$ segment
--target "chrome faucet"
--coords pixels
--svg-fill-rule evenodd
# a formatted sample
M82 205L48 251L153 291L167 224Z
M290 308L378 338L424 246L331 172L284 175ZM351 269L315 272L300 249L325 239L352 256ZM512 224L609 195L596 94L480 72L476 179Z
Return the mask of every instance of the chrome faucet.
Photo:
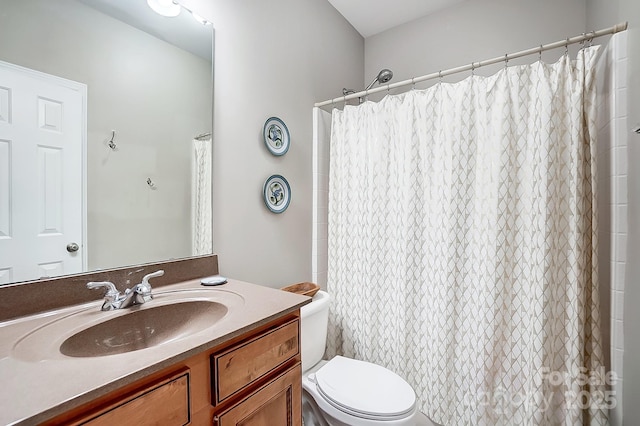
M148 274L143 277L142 282L136 285L130 289L126 289L124 293L120 293L112 282L107 281L99 282L89 282L86 286L90 289L106 288L107 290L101 310L107 311L126 308L138 304L142 304L149 301L153 298L151 285L148 281L152 278L164 275L164 271L160 270L153 273Z

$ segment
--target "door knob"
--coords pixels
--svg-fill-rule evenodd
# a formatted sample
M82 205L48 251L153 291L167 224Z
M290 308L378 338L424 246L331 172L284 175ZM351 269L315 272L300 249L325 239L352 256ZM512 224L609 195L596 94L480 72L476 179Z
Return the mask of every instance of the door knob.
M67 251L71 253L75 252L79 250L79 245L76 243L69 243L66 247Z

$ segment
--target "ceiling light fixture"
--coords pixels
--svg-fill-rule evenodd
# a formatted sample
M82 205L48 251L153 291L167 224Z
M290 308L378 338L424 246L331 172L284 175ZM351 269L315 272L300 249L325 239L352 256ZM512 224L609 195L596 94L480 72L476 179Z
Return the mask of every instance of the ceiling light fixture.
M157 13L163 16L168 17L175 17L179 15L181 10L181 6L172 0L147 0L148 6Z
M189 11L196 21L201 24L206 26L211 24L208 20L190 10Z

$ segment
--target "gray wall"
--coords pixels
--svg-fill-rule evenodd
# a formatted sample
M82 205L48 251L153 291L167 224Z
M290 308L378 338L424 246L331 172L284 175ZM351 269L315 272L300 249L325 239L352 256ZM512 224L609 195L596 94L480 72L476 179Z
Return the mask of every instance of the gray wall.
M72 0L0 0L0 59L9 62L83 83L88 85L88 130L87 153L88 181L88 222L89 270L191 256L191 187L189 146L192 136L211 129L211 64L204 60ZM111 151L106 144L112 129L116 130L117 152ZM158 189L152 192L146 183L147 176L155 181Z
M214 144L214 252L218 254L221 274L273 287L278 287L311 279L312 162L312 109L314 102L336 96L344 86L355 86L361 82L364 59L364 43L362 38L326 0L183 0L184 4L212 21L216 30L215 51ZM281 174L290 182L293 197L288 210L278 215L268 212L262 200L262 184L272 174ZM287 124L291 135L291 146L287 154L281 157L274 157L265 148L261 135L264 121L271 116L278 116Z
M474 0L467 1L368 38L365 43L365 69L364 84L369 84L381 68L390 68L394 73L394 82L499 56L582 33L585 25L585 0ZM544 52L543 59L547 61L554 60L564 52L561 48L558 52ZM479 75L492 75L501 65L476 70ZM443 80L451 82L467 77L470 73L464 73L447 77ZM530 58L515 60L509 64L530 63ZM425 87L432 83L427 82L416 87Z
M640 330L638 326L640 322L640 286L640 263L636 260L640 259L640 170L637 166L640 162L640 136L630 133L628 141L628 225L627 258L630 260L627 264L625 291L624 320L623 397L624 395L623 408L624 424L631 425L640 424L640 407L637 402L640 391ZM629 21L628 48L629 61L628 66L628 129L640 126L640 2L636 0L587 0L587 27L591 29L609 26L622 21Z

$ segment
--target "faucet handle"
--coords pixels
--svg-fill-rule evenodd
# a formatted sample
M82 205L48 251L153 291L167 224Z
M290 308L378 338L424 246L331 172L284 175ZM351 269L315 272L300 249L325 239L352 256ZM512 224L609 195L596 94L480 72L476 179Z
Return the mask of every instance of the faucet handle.
M150 288L149 279L157 277L165 275L164 274L164 270L158 270L158 271L148 274L143 277L141 285L145 286L149 286L149 290Z
M105 297L114 296L120 295L119 294L119 292L113 283L108 281L105 281L101 282L90 282L86 284L87 289L91 289L106 288L107 290Z
M152 292L152 288L149 282L150 279L164 275L164 270L158 270L158 271L148 274L144 276L141 283L135 286L132 290L136 292L135 299L136 303L141 304L150 301L153 297Z
M101 310L106 311L117 309L115 305L120 297L120 293L112 282L106 281L101 282L90 282L85 285L89 289L107 288L107 291L104 297L104 301Z

